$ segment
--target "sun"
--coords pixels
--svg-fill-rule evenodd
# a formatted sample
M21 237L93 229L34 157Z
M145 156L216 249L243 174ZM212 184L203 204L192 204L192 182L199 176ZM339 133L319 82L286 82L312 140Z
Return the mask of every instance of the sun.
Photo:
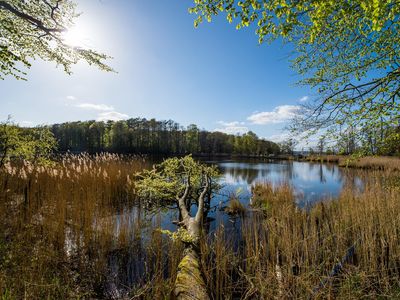
M65 44L72 47L83 47L87 46L88 39L84 32L81 28L74 26L66 31L63 35L63 39Z

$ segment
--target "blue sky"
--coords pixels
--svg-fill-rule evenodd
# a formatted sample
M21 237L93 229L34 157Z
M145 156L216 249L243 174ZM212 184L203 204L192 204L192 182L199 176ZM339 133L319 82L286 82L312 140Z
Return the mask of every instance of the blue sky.
M4 121L10 113L15 122L26 125L48 124L79 120L121 119L131 117L139 117L174 120L185 126L193 123L206 130L218 130L233 133L251 130L261 137L278 140L288 119L296 113L298 104L312 94L309 89L295 85L299 78L290 66L288 55L291 50L290 46L284 46L278 41L271 44L260 45L253 29L237 30L222 18L216 19L211 23L204 23L196 29L192 25L195 16L187 13L192 1L172 0L80 0L78 8L82 13L71 32L73 37L86 46L91 46L114 57L109 62L118 73L103 72L82 62L73 67L73 75L66 75L61 68L52 63L36 60L28 73L28 82L18 81L11 77L0 82L1 104L0 118Z

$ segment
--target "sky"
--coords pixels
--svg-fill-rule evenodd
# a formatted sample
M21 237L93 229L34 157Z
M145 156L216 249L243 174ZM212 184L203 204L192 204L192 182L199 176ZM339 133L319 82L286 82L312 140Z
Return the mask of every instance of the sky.
M35 60L28 72L27 81L18 81L11 76L0 82L0 120L5 120L9 114L17 124L31 126L81 120L115 120L140 117L162 120L172 119L184 126L195 123L201 128L211 131L215 130L236 134L251 130L261 137L279 142L288 135L283 131L288 120L298 112L298 105L312 98L310 89L295 84L301 79L289 65L291 46L278 41L271 44L260 45L252 28L237 30L222 17L194 28L193 23L195 16L187 12L193 1L171 0L79 0L78 11L83 12L68 35L69 42L93 48L114 57L107 62L115 69L116 73L104 72L82 61L72 68L73 74L69 76L53 63Z

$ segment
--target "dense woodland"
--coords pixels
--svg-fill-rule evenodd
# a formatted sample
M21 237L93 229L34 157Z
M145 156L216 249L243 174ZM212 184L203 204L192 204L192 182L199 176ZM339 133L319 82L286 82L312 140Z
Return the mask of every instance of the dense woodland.
M165 121L158 121L154 119L134 118L122 121L116 121L100 122L96 121L70 122L52 125L51 130L58 142L58 150L62 152L66 151L79 152L85 151L91 153L105 152L105 151L117 153L178 155L187 153L207 155L216 154L259 155L277 154L280 150L279 146L273 142L258 138L252 131L242 135L232 135L219 132L211 132L199 129L196 125L190 125L186 128L171 120Z

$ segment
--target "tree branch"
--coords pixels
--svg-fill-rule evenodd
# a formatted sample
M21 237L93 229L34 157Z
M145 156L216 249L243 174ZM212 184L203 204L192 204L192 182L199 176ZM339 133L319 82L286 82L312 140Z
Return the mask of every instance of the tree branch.
M185 190L184 193L181 197L177 197L178 204L183 221L185 222L189 219L190 215L185 203L187 198L189 194L190 186L190 175L189 173L188 178L185 186Z
M48 34L54 32L62 32L66 31L66 29L62 27L63 28L49 28L44 25L42 21L30 15L20 11L8 3L4 1L0 1L0 9L6 10L23 19L36 26L40 29ZM51 13L51 17L54 22L58 25L58 24L54 18L54 12L58 7L58 3L57 1L57 6L51 8L52 12Z
M210 185L209 183L210 179L209 176L205 175L204 174L205 181L206 183L198 199L198 210L195 217L195 222L199 223L202 219L203 218L204 206L204 198L208 190Z

